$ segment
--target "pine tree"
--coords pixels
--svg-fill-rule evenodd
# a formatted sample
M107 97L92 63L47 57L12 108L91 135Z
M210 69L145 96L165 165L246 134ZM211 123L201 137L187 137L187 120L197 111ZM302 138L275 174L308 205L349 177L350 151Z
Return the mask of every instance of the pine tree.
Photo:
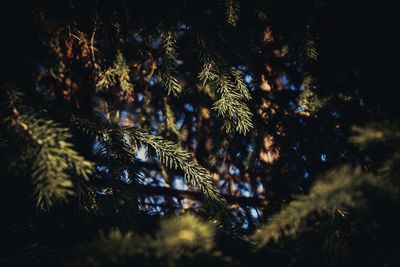
M0 50L4 68L0 77L0 169L2 180L0 231L0 265L9 266L205 266L256 266L267 263L273 266L396 266L400 263L398 219L393 215L399 206L399 121L396 102L387 89L397 85L394 72L373 49L381 49L397 52L397 47L383 36L372 40L370 29L376 27L368 12L359 12L360 5L339 1L308 0L303 2L250 0L178 1L38 1L15 0L0 3L0 28L5 39ZM354 23L354 13L361 14L360 22Z

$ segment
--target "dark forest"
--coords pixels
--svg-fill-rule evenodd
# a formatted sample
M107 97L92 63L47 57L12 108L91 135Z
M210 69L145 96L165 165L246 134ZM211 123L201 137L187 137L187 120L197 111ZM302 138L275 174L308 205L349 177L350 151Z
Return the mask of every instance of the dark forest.
M400 70L397 11L383 2L331 0L198 0L130 0L111 1L107 0L2 0L0 4L0 61L2 65L0 78L0 266L250 266L400 266L400 129L398 93Z

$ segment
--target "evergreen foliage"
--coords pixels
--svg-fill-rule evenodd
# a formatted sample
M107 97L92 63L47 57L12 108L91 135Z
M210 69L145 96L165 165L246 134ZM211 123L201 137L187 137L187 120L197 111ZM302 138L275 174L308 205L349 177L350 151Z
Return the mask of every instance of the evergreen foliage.
M219 65L209 57L206 57L202 59L203 64L202 69L198 76L203 83L203 85L208 85L212 89L214 93L219 95L220 98L214 102L213 109L225 119L226 119L223 126L226 132L231 132L233 127L238 133L245 134L252 128L251 117L252 119L252 114L249 109L243 101L252 99L243 80L243 76L241 72L234 68L228 68L225 64Z
M166 31L162 36L163 42L163 47L165 51L164 65L165 67L165 85L169 94L174 93L172 94L177 95L183 90L177 79L177 73L176 69L177 65L176 39L175 34L170 31Z
M74 263L79 267L83 263L88 266L130 265L139 262L154 262L166 260L171 264L182 262L182 257L193 258L201 256L208 257L221 263L226 264L232 260L222 256L221 252L215 249L214 236L215 230L213 225L199 220L196 216L190 215L179 216L181 217L163 219L160 224L159 230L152 235L147 234L143 235L139 235L133 232L121 233L120 230L112 230L107 234L101 233L98 239L84 246L81 251L79 257L80 260Z
M226 8L226 19L227 23L235 27L239 19L240 5L240 1L232 0L226 0L225 4Z
M399 44L389 38L394 34L390 13L377 22L378 4L317 0L297 1L278 0L130 1L88 0L49 1L5 0L0 3L1 58L0 91L0 167L2 190L0 197L0 266L376 266L399 266L400 220L396 214L400 204L400 143L398 103L391 90L397 86L398 67L392 67L385 59L397 62Z
M38 208L49 209L56 201L66 201L68 196L73 194L73 177L75 175L87 181L94 171L93 163L86 160L74 149L73 145L69 140L72 136L67 128L63 127L52 120L41 117L40 114L22 103L24 95L18 90L11 88L4 88L8 102L4 103L10 115L2 119L7 123L10 132L8 136L17 135L23 142L24 147L28 153L32 153L34 155L26 155L22 154L23 160L32 160L31 165L31 169L32 183L34 187L34 193Z
M175 143L158 136L151 135L141 130L130 127L126 127L122 128L117 126L113 127L105 124L97 125L90 122L73 116L72 120L80 129L90 135L95 136L105 142L110 142L114 144L114 150L120 149L119 155L125 158L127 164L135 158L134 151L140 146L146 146L154 151L160 162L169 168L174 170L179 169L183 171L185 180L190 186L198 190L204 195L204 199L208 208L208 213L214 216L221 221L230 224L234 224L234 220L226 206L225 201L213 185L211 176L208 174L207 170L196 162L192 160L190 154L181 148ZM104 154L110 154L110 151L105 151Z
M116 87L121 89L120 95L125 99L131 96L133 92L133 86L130 80L130 71L125 59L121 51L118 51L117 54L116 59L112 67L109 68L99 75L100 77L96 84L96 90L101 90L108 89L111 87Z
M399 134L397 124L389 125L385 125L378 123L371 123L365 127L353 126L354 135L349 140L365 150L374 143L382 147L390 143L396 151L394 153L386 152L386 159L381 163L377 163L376 170L373 174L365 171L358 167L355 168L347 165L336 168L326 173L318 180L313 185L307 195L298 196L278 213L268 220L267 224L263 226L254 234L253 238L259 247L265 246L272 240L279 241L282 235L296 237L300 231L307 231L307 224L316 220L309 219L316 214L323 217L331 215L336 216L346 217L355 212L363 214L368 214L374 211L374 208L370 207L371 203L384 199L389 199L389 202L397 206L400 200L400 189L398 181L399 174ZM382 209L378 204L375 209ZM390 213L385 215L390 217Z

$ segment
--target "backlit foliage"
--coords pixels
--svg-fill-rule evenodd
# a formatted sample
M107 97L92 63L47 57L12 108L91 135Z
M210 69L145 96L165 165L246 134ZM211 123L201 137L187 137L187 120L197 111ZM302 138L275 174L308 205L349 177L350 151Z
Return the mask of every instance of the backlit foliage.
M23 99L24 95L16 89L10 88L4 88L8 97L8 111L12 113L9 117L3 118L8 122L10 134L20 135L27 143L26 150L34 152L34 155L28 155L32 161L31 169L32 183L34 187L34 193L38 207L42 209L47 209L54 205L55 202L66 201L68 196L74 194L73 185L75 175L80 178L87 181L94 171L93 163L86 160L75 150L73 144L69 141L72 137L68 130L52 120L41 116L40 113L23 104Z
M110 90L110 88L120 88L120 92L117 93L123 98L128 99L132 98L133 90L133 86L130 80L130 71L126 61L121 51L117 51L116 59L112 67L107 68L104 72L100 73L100 77L96 84L96 90L100 91L101 90Z
M215 94L219 95L219 99L213 104L213 108L221 117L225 119L224 124L224 128L227 133L234 129L241 134L245 134L251 130L252 126L252 114L244 101L252 99L251 98L240 71L234 68L230 68L219 64L209 57L203 57L202 60L203 64L202 69L198 76L204 85L208 85L213 90Z
M109 142L117 144L116 149L122 148L120 155L129 160L133 160L135 150L141 145L146 145L150 149L154 150L160 161L167 167L171 169L179 169L183 171L185 180L189 185L198 190L204 195L204 199L211 215L219 220L228 224L234 224L234 220L229 213L224 200L220 194L213 185L212 179L207 170L192 159L189 153L181 148L173 142L160 137L149 134L141 130L133 128L127 128L113 127L106 124L99 125L93 124L84 119L73 117L73 121L78 128L90 135L96 136L105 142Z
M391 90L397 85L398 69L389 67L383 60L389 57L393 63L399 46L386 40L391 34L380 34L390 26L378 27L374 6L373 16L361 10L368 5L342 1L332 3L322 0L296 1L275 0L129 1L92 0L45 1L5 0L0 3L0 29L2 33L0 91L0 169L3 190L0 196L0 266L232 266L397 266L399 262L400 221L394 215L399 205L399 131L397 101Z
M182 87L179 83L177 76L177 69L176 71L177 63L176 41L176 37L174 33L170 31L166 31L162 36L163 42L163 47L165 51L164 65L165 69L165 84L168 94L172 94L177 95L182 91Z

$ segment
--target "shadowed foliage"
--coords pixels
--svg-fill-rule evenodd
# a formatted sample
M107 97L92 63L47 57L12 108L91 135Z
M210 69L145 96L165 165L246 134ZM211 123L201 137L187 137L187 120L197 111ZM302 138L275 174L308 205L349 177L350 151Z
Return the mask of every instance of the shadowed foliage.
M0 228L0 266L7 266L395 266L399 265L400 234L396 212L399 207L399 116L397 99L392 91L398 86L399 66L394 9L377 3L315 0L298 1L278 0L131 1L87 0L49 1L5 0L0 3L1 57L0 92L0 170L2 181Z

